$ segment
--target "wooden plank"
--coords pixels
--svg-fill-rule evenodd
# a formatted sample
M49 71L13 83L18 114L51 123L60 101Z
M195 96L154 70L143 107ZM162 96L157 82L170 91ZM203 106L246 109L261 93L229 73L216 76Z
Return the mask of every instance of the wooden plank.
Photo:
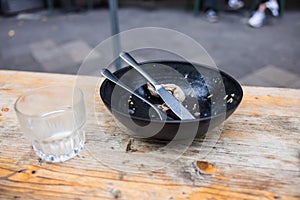
M126 152L126 147L131 139L126 133L117 126L116 122L105 108L99 97L99 86L102 80L97 77L77 77L70 75L52 74L10 71L0 71L0 199L13 199L17 198L32 199L61 199L65 198L90 199L206 199L300 199L300 90L290 89L252 87L243 87L245 95L240 107L225 123L220 137L217 142L196 140L179 158L174 160L178 152L163 152L158 150L165 144L154 141L149 141L134 139L132 143L135 152ZM88 110L88 122L86 126L86 142L84 150L76 157L66 162L53 164L40 161L33 151L30 144L26 141L19 129L13 107L14 102L20 94L28 89L49 85L58 85L66 84L79 86L86 91L86 102ZM195 166L196 161L203 164L200 169ZM150 170L154 167L161 167L154 171ZM219 133L218 128L215 133Z

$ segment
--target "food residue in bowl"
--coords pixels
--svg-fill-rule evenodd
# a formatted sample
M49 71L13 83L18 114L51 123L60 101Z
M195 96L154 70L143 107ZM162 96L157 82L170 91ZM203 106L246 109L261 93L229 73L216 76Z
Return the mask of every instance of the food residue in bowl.
M178 85L174 84L162 84L162 87L172 94L181 104L185 99L186 97L183 91ZM147 88L151 95L155 97L159 97L159 95L156 91L154 87L149 83L147 83ZM170 109L165 103L162 104L158 107L165 112ZM185 105L186 107L188 106L186 105Z
M200 99L193 96L190 94L194 91L188 91L186 95L181 88L177 85L173 84L163 84L163 87L167 90L193 114L196 118L207 117L218 114L218 112L210 112L209 104L212 106L217 104L213 101L214 97L216 98L214 94L210 93L206 96L200 97ZM166 104L162 102L154 87L149 83L141 87L144 91L143 95L153 103L157 107L168 115L168 118L173 119L178 119L172 112ZM139 108L141 107L140 103L136 104L135 99L131 94L128 99L128 104L129 108L128 110L128 114L135 115L139 116L141 112L145 112ZM232 104L237 96L233 93L229 93L224 96L224 102L223 106L226 106L226 104ZM151 114L148 116L153 119L158 116ZM197 101L194 100L197 99Z

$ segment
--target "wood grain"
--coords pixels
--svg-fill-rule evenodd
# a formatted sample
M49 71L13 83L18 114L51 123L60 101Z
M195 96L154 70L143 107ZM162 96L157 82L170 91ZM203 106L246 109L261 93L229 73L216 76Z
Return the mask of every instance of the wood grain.
M148 141L137 139L132 140L132 147L137 151L131 152L126 152L128 141L132 139L116 123L104 106L98 94L99 89L102 79L95 77L77 77L69 75L9 71L1 70L0 76L0 199L63 199L67 198L76 199L275 199L300 199L300 90L290 89L254 87L243 87L244 93L243 101L237 110L225 123L221 128L222 132L217 142L196 140L178 159L173 159L178 152L163 152L159 149L165 144L155 141ZM86 103L88 111L88 121L86 125L86 144L80 155L66 162L53 164L40 161L19 129L13 105L17 97L23 92L29 89L49 85L64 85L62 84L80 86L86 93ZM160 168L152 171L152 166ZM219 129L214 132L219 133Z

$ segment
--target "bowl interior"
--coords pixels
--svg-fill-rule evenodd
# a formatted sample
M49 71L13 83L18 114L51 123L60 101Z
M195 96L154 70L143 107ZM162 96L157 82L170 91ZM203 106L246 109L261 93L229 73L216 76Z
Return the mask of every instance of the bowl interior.
M239 83L229 75L223 72L213 68L183 62L167 61L161 61L159 62L150 62L141 64L144 70L148 72L152 77L162 84L172 83L178 85L184 92L186 97L183 103L191 113L195 115L196 121L209 119L216 116L225 115L226 118L230 116L240 103L243 95L242 89ZM160 121L157 115L153 112L149 114L150 106L123 89L106 79L101 86L100 91L101 97L107 108L113 109L115 114L124 116L129 118L147 121ZM161 104L164 102L159 98L153 97L147 89L147 81L135 70L128 66L119 70L114 73L119 79L131 88L154 104ZM168 110L168 115L167 122L172 123L178 123L183 122L177 116Z

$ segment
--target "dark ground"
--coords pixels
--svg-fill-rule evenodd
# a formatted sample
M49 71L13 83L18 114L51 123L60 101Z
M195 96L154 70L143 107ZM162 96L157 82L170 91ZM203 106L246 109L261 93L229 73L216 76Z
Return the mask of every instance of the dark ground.
M244 85L255 85L300 88L300 12L296 11L286 11L280 19L270 18L265 26L259 29L250 28L247 24L249 13L245 11L233 12L220 12L220 22L214 24L208 23L202 13L198 16L193 16L192 11L178 8L174 9L159 8L147 9L136 7L121 7L119 11L120 30L122 31L134 28L151 26L169 28L183 33L193 38L203 46L221 69L233 75ZM101 8L86 12L74 13L63 13L57 10L51 15L45 10L34 13L37 19L25 19L21 16L1 17L0 22L0 68L4 69L67 73L76 73L84 57L98 44L110 36L110 30L109 9Z

